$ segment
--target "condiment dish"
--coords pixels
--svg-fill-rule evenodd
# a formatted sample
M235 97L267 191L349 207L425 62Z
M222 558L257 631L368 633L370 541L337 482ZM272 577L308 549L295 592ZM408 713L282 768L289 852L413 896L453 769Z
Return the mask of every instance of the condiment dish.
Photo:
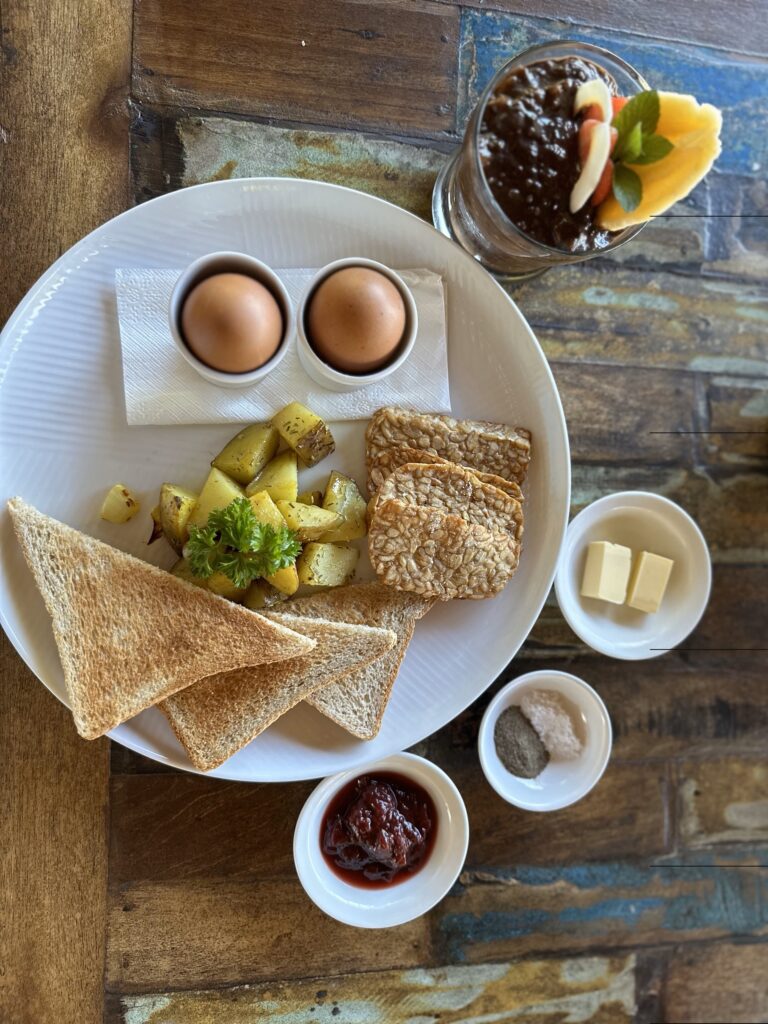
M343 923L362 928L382 928L400 925L420 916L440 901L456 881L465 860L469 837L469 826L466 810L460 793L449 777L434 764L413 754L400 753L327 778L318 785L307 800L298 818L294 834L294 859L298 877L308 896L325 913ZM412 876L392 884L375 888L351 885L336 874L326 861L321 849L321 838L325 814L335 794L358 776L373 774L377 771L397 773L410 779L425 789L432 799L437 810L437 834L429 858Z
M411 291L399 275L389 267L376 261L359 257L351 257L334 261L321 268L308 284L300 301L297 313L297 348L299 359L305 371L314 381L327 389L339 392L350 392L381 381L397 370L408 358L415 344L418 328L418 316L416 304ZM365 268L379 272L393 283L399 292L405 305L406 321L403 336L389 363L380 369L373 372L362 374L345 373L333 367L319 356L308 339L307 320L308 306L319 285L331 275L340 270L353 267Z
M483 771L491 787L507 802L525 810L541 812L558 810L577 802L590 792L601 778L609 760L612 744L612 727L605 704L593 688L576 676L560 671L541 670L523 675L503 687L490 703L481 722L478 739L478 754ZM516 776L507 770L499 757L494 740L495 723L506 708L519 705L524 695L534 690L553 691L562 697L571 714L575 732L583 745L581 754L573 760L567 761L553 758L536 778L528 779Z
M592 648L608 656L628 660L653 658L680 644L697 625L707 605L711 584L711 564L706 542L698 526L684 510L668 499L650 492L626 491L601 498L582 510L568 526L555 580L557 599L564 616L575 633ZM588 545L593 541L607 541L629 547L636 557L643 550L672 559L674 563L662 604L657 612L645 613L632 608L580 596Z
M175 345L185 360L205 379L219 386L229 388L243 388L252 385L272 371L284 357L295 332L295 320L291 301L285 286L273 270L260 260L243 253L224 251L208 254L198 259L183 271L174 285L169 304L169 326ZM273 356L262 365L245 373L233 373L216 370L196 357L186 343L181 328L181 314L185 299L196 285L207 278L219 273L239 273L250 277L262 284L270 291L280 307L283 319L283 332L279 346Z

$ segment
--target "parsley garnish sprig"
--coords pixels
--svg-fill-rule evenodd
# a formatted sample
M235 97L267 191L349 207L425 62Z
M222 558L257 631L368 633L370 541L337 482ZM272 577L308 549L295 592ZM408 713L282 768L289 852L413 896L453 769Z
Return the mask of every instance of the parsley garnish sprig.
M660 112L659 96L657 90L648 90L637 94L629 100L613 119L612 126L618 130L618 136L611 155L615 164L613 174L612 189L617 200L627 213L633 211L642 200L642 182L639 176L629 165L640 165L654 163L666 156L674 147L668 139L656 133Z
M211 511L205 527L191 526L184 553L195 576L205 579L220 571L239 588L244 588L255 579L272 575L281 569L293 564L300 551L300 545L294 532L286 526L275 528L258 520L249 501L245 497L235 499L229 506Z

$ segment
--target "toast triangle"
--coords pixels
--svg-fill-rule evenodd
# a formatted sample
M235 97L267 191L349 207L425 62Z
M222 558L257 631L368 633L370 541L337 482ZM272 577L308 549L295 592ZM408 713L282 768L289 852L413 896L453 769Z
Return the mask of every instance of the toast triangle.
M341 679L319 689L306 698L307 702L344 729L361 739L369 740L377 736L398 673L414 631L415 623L434 605L434 600L411 593L398 591L375 582L345 585L319 594L296 599L291 602L291 611L302 616L319 617L339 622L373 625L393 630L397 636L397 644L379 658L348 673ZM270 615L274 621L283 621L283 613L277 611Z
M61 523L16 497L7 502L17 537L53 622L53 631L62 664L68 698L78 732L86 739L96 738L165 697L214 672L296 657L313 649L314 641L155 567Z
M196 768L205 771L215 768L247 744L292 707L313 692L359 669L389 651L396 644L396 633L387 629L333 622L281 613L279 621L314 640L317 645L307 655L275 664L247 668L212 676L163 701L160 706Z

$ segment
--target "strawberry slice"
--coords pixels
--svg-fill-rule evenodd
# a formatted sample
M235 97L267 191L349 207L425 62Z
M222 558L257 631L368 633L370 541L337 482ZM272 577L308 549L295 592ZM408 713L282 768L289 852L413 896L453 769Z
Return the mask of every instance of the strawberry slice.
M599 121L603 121L603 111L599 104L595 103L589 105L582 111L584 115L585 121L590 119Z
M604 168L598 185L591 198L591 205L598 206L610 194L612 187L613 169L614 165L612 160L608 159Z
M582 168L586 162L590 147L593 132L596 125L601 123L601 119L594 119L590 118L583 121L579 129L578 142L579 158L579 162Z
M629 101L628 97L616 96L612 96L611 100L613 116L615 117Z

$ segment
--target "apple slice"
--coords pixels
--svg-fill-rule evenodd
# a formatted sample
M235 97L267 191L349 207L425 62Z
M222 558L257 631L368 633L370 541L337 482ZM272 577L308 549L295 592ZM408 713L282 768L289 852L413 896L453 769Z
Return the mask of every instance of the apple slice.
M587 121L582 127L580 135L580 144L582 132L588 144L587 158L582 160L581 172L572 190L570 197L570 212L575 213L584 206L599 185L612 148L611 129L607 122Z
M602 79L594 78L582 83L577 90L574 103L574 113L578 114L582 109L595 106L601 111L601 120L610 122L612 118L612 108L611 95L607 85Z

